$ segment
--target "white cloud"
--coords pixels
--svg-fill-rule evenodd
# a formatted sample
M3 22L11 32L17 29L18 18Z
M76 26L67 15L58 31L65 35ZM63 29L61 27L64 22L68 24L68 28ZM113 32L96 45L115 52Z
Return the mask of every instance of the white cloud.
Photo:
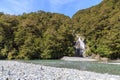
M42 10L51 12L62 13L70 16L74 14L74 13L80 9L83 9L88 7L92 5L94 4L92 3L96 4L95 3L94 1L98 1L96 0L0 0L0 11L5 12L3 13L14 14L23 14L21 13L26 12L28 13L32 11Z
M59 11L60 8L64 5L72 2L76 0L49 0L51 8L51 11L55 12L53 11Z
M59 5L63 5L74 1L75 0L49 0L51 4L51 5L55 5L55 6Z
M7 0L5 1L11 4L9 8L12 12L12 14L17 13L28 12L33 6L32 7L33 0Z

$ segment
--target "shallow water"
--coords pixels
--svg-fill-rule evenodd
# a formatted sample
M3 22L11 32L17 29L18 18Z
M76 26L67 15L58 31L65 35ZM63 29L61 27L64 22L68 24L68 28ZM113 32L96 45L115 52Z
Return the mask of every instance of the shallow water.
M42 65L55 67L64 68L68 68L81 70L86 71L91 71L101 73L105 73L117 75L120 75L120 65L110 64L95 62L81 61L70 61L56 60L25 60L27 61L23 61L29 63L38 64Z

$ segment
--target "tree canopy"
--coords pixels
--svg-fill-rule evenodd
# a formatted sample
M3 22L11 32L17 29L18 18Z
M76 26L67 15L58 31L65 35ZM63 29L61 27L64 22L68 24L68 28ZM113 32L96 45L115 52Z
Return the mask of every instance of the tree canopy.
M72 33L72 26L71 19L68 17L62 14L52 13L42 11L38 11L33 13L25 14L17 16L7 15L4 14L0 16L0 58L3 59L52 59L56 59L60 58L64 56L71 56L74 54L74 50L73 46L74 40Z
M114 58L112 59L116 58L120 58L120 8L119 4L120 6L120 1L118 0L102 0L104 1L100 4L96 6L94 6L90 8L79 11L74 15L72 19L73 19L74 25L74 26L78 32L79 33L85 36L87 40L86 40L88 45L89 45L91 51L89 52L92 53L99 54L104 57L105 55L105 57Z
M98 54L103 57L107 57L113 59L115 59L120 58L120 5L120 1L118 0L103 0L103 2L98 5L94 6L90 8L78 11L75 15L71 18L62 14L40 11L28 13L28 14L24 13L21 15L15 16L17 15L11 15L0 12L0 59L58 59L64 56L73 56L75 52L74 48L75 34L80 34L80 35L85 37L86 43L86 44L89 48L89 51L86 53L89 55L93 54L91 53Z

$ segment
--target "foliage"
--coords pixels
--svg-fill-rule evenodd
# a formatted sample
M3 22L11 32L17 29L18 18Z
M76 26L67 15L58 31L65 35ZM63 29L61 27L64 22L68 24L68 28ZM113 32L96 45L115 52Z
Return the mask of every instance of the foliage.
M117 5L120 5L120 1L116 0L103 0L99 5L91 7L91 8L86 9L78 11L73 17L72 20L73 18L74 25L76 29L75 30L80 33L80 34L85 36L86 40L86 43L89 47L92 53L96 54L100 54L102 56L108 57L114 59L120 58L120 36L119 38L120 30L120 19L119 21L120 15L120 7Z
M78 11L75 15L71 18L62 14L52 13L41 11L28 13L28 14L24 13L23 15L17 15L19 16L5 14L1 12L0 15L0 59L58 59L64 56L73 56L75 52L74 47L75 38L75 34L80 34L80 35L85 37L86 43L89 49L90 50L86 51L88 55L92 55L90 53L99 54L102 56L112 58L110 59L115 59L120 58L120 7L120 1L116 0L103 0L103 2L96 6L94 6L90 8Z
M45 12L43 11L40 11L32 13L26 14L25 14L17 16L11 15L2 14L0 18L0 58L3 59L52 59L58 59L64 56L72 56L74 53L73 47L74 37L72 33L72 27L71 23L70 18L61 14Z

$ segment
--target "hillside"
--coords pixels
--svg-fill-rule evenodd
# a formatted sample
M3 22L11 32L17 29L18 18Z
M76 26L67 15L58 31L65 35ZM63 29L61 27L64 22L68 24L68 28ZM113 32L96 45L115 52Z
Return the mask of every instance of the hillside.
M28 14L24 13L23 15L17 15L19 16L5 14L1 12L0 15L0 59L56 59L60 58L64 56L72 56L75 54L74 45L75 34L79 34L84 37L85 37L85 41L87 46L88 52L87 50L86 54L91 55L93 54L91 53L98 54L103 57L107 57L113 59L115 59L120 58L120 7L120 1L118 0L103 0L100 4L87 9L81 10L76 13L72 18L72 19L62 14L46 12L42 11L28 13Z
M120 6L120 1L118 0L103 0L99 5L95 6L92 7L87 9L78 11L73 17L72 20L73 18L75 28L77 33L79 33L84 36L86 37L87 44L89 45L90 51L89 49L88 54L92 52L92 53L99 54L104 57L105 56L112 58L120 58L120 8L119 4Z
M11 15L6 15L2 13L1 12L0 21L0 59L52 59L50 58L55 59L60 58L64 56L70 56L74 54L73 44L74 40L72 33L72 26L70 18L62 14L52 13L42 11L38 11L33 13L25 14L17 16Z

